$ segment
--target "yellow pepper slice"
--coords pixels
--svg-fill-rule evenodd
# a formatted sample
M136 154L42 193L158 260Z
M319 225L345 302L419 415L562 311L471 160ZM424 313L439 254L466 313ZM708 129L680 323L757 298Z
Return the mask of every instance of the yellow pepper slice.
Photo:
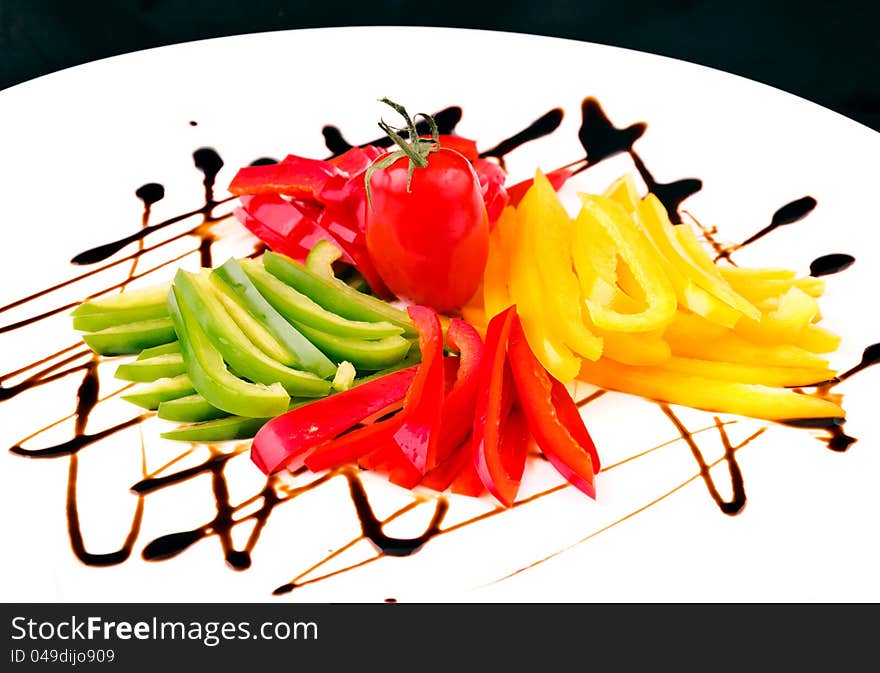
M576 231L579 226L586 226L585 221L591 220L607 234L614 244L617 255L626 265L640 289L639 295L643 297L646 305L642 311L635 313L622 313L587 297L586 302L592 323L601 329L625 332L644 332L664 327L673 317L677 308L677 301L674 289L664 270L653 254L649 243L642 232L635 227L621 205L607 198L581 194L582 209L575 223ZM578 247L590 244L583 237L576 235L573 244Z
M546 309L546 299L537 268L527 227L522 225L518 211L515 226L510 226L514 233L510 256L510 272L508 283L511 300L516 306L529 344L541 364L557 379L567 383L575 378L580 368L581 359L550 329L550 321Z
M794 345L814 353L830 353L836 350L839 346L841 342L841 337L826 328L816 325L809 325L800 334Z
M741 337L729 330L723 330L719 334L715 328L719 327L696 315L680 312L667 328L664 335L674 354L691 358L759 365L822 368L828 367L828 361L816 354L790 344L756 344Z
M817 300L793 285L789 290L778 299L775 308L764 313L758 322L745 317L738 322L734 330L736 334L757 343L780 344L796 342L802 331L819 316L819 308Z
M628 215L636 210L641 199L634 179L632 175L628 173L623 175L616 180L603 192L603 196L616 202L622 206Z
M537 267L549 329L560 337L569 348L584 358L595 360L602 354L602 341L587 328L579 301L580 285L572 265L572 222L552 185L539 170L533 184L519 204L518 211L521 234L517 241L526 247L517 252L532 255Z
M811 367L789 367L713 361L673 356L659 366L665 371L698 376L706 378L779 387L807 386L833 379L837 372L829 368Z
M790 389L718 379L671 371L662 367L631 367L603 358L597 362L583 362L579 379L604 388L625 392L656 400L707 410L778 421L811 418L844 418L846 413L832 397L826 398L800 393Z
M747 300L732 289L717 270L713 273L693 260L690 253L681 245L664 207L654 194L648 194L639 205L639 217L648 234L663 255L684 274L686 278L735 310L756 320L760 319L760 311Z
M500 313L513 303L508 286L511 267L511 257L512 239L516 235L517 217L516 210L512 207L506 207L502 212L495 226L490 232L489 241L489 249L483 277L483 304L485 311L485 317L487 324L490 319Z

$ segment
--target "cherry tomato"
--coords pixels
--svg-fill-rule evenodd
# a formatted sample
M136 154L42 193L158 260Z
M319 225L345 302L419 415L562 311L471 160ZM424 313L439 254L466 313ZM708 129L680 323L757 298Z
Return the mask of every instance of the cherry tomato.
M400 298L417 304L430 306L439 312L450 312L464 305L478 289L487 257L489 229L487 215L478 178L470 162L459 152L421 140L415 148L425 166L411 165L411 155L403 152L389 164L389 156L378 159L368 177L371 202L367 204L366 229L367 250L380 276L390 290Z

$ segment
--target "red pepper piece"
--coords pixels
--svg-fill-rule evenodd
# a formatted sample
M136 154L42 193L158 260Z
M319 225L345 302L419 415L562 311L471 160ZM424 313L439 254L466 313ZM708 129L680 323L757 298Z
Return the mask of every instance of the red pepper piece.
M469 323L456 318L451 321L446 334L446 343L450 348L459 352L458 365L454 383L445 398L440 425L442 429L437 450L438 462L443 460L458 446L462 443L472 430L472 422L478 390L478 376L484 352L483 342L478 332Z
M450 488L453 493L467 496L476 497L483 495L486 491L485 487L478 474L473 460L466 460L461 470L456 476L452 483ZM472 449L469 453L472 453Z
M471 439L469 435L465 440L456 447L430 471L426 473L419 483L425 487L440 492L447 490L455 479L462 471L467 464L473 462L473 452Z
M409 306L408 311L413 324L419 332L419 344L422 358L415 378L406 396L403 422L393 438L403 453L421 475L435 465L445 387L445 367L443 353L443 336L438 314L432 308L421 306Z
M327 160L327 163L348 176L352 176L362 172L372 164L377 158L386 154L387 150L371 145L367 145L363 147L353 147L342 154Z
M479 155L476 142L467 138L461 136L450 134L440 134L439 141L441 147L454 150L466 157L472 164L478 161ZM422 136L422 138L430 140L432 136Z
M354 260L354 265L367 282L374 294L388 299L393 296L381 279L367 251L365 229L367 201L364 179L364 170L349 178L344 184L330 183L316 196L318 200L324 207L319 222L322 227L336 237L339 242L339 247Z
M595 498L594 475L599 469L598 454L574 402L563 384L550 376L534 355L528 344L518 317L512 323L508 345L508 355L515 382L519 400L528 423L529 429L541 450L555 468L570 482L590 497Z
M350 389L299 407L271 420L259 430L253 441L251 449L251 459L264 473L269 474L290 466L295 461L300 462L306 452L336 437L341 433L405 396L417 374L418 366L413 366L362 384Z
M509 204L513 206L517 206L525 194L532 185L534 181L533 179L528 179L507 188L507 193L509 197ZM573 174L571 170L567 169L559 169L548 173L545 175L557 192L562 186Z
M355 461L391 441L394 433L400 425L400 421L391 420L363 426L319 446L306 456L304 462L309 469L314 472L335 468Z
M474 164L475 170L478 176L490 225L494 225L504 208L510 201L509 195L505 186L506 174L499 164L486 159L477 159Z
M506 349L513 322L516 317L515 308L511 307L492 318L487 326L485 352L479 374L478 387L482 392L476 403L472 433L476 471L485 487L506 507L514 503L520 479L513 480L507 473L502 462L500 449L503 430L512 401L510 373L507 366Z
M283 194L294 198L313 199L332 179L341 182L346 178L331 164L324 161L292 155L288 155L283 161L277 164L244 167L239 170L229 186L229 192L235 195L258 194Z
M528 454L529 445L532 438L525 416L519 404L515 404L510 411L506 419L502 433L499 451L501 462L508 479L518 487L523 475Z
M241 207L235 210L235 215L244 226L273 250L297 260L303 261L311 248L320 240L326 240L343 250L342 262L354 264L352 257L346 253L344 247L335 236L319 225L308 213L313 212L314 208L308 205L300 206L275 194L261 194L241 196Z

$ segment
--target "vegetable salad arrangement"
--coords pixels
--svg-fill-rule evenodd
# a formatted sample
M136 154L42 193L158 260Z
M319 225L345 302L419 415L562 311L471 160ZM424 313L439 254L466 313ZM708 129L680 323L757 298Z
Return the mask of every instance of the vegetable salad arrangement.
M487 491L506 507L515 502L529 453L536 449L572 484L592 498L601 461L569 386L576 380L661 401L779 421L843 418L846 413L830 395L807 395L797 389L835 378L823 354L836 350L839 337L818 325L823 281L782 269L749 269L716 263L689 224L672 224L660 201L651 193L641 196L632 177L623 175L602 194L580 194L581 210L572 217L556 194L571 175L564 169L510 186L499 163L479 157L474 142L456 135L440 135L431 116L423 115L431 134L421 137L405 108L383 98L405 121L405 129L379 123L396 148L357 147L326 161L291 155L278 163L240 168L228 188L240 201L235 217L267 247L261 254L197 272L178 271L170 285L128 291L106 299L87 301L73 311L73 325L98 355L130 357L116 368L117 378L137 383L124 399L177 424L162 435L175 441L208 442L252 438L251 458L266 474L285 469L331 470L351 463L386 475L394 484L479 496Z

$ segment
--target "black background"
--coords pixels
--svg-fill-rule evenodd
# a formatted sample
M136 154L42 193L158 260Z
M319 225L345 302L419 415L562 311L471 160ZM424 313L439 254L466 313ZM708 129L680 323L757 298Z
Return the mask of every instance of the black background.
M190 40L260 31L340 25L418 25L451 26L534 33L616 45L683 59L742 75L794 93L880 130L880 59L877 54L879 3L875 1L734 2L730 0L565 0L554 2L511 0L507 2L371 0L341 2L337 0L184 0L0 0L0 89L73 65L122 53ZM491 55L473 55L478 63L491 65Z

